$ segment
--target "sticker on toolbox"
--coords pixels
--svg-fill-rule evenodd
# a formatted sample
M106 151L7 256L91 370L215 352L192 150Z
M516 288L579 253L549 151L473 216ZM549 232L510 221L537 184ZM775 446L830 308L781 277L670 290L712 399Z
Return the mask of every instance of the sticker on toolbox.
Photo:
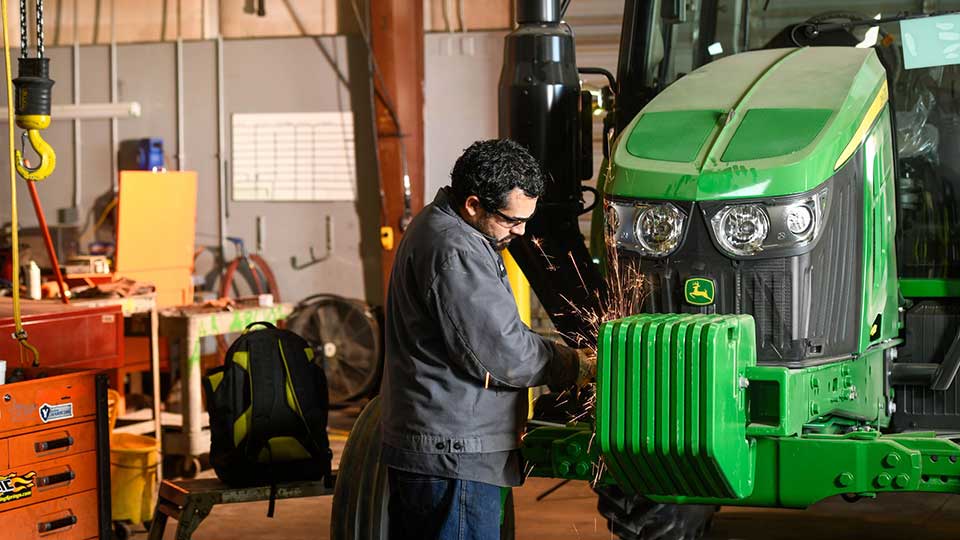
M22 475L14 473L4 476L0 476L0 504L33 496L34 479L37 474L32 471Z
M51 405L45 403L40 406L38 410L41 419L43 423L48 423L54 421L73 418L73 402L61 404Z

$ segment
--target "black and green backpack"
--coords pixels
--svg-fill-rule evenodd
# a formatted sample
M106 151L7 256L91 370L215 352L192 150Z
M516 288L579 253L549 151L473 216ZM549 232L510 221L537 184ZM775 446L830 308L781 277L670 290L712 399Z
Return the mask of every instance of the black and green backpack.
M327 383L323 368L315 362L313 350L306 341L295 333L277 328L270 323L259 322L249 325L241 336L228 348L223 366L210 370L203 381L210 421L211 439L210 461L219 479L232 486L273 485L288 481L331 479L331 463L332 455L326 430L328 413ZM257 325L267 327L261 330L251 331Z

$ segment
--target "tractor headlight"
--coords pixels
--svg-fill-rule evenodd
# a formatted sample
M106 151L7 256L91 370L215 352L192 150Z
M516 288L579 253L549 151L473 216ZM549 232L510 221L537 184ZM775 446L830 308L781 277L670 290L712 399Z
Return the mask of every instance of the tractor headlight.
M828 188L824 187L816 192L802 195L761 201L733 204L704 204L704 213L711 224L716 242L723 251L735 257L747 257L762 253L768 256L778 256L787 255L814 242L823 228L828 206Z
M651 256L660 257L665 256L674 251L681 238L685 217L681 211L671 203L646 206L638 210L635 227L636 236L644 251Z
M814 219L814 213L808 206L801 204L797 204L787 209L786 214L786 221L787 229L795 235L799 236L804 234L811 230L811 226Z
M607 200L605 211L605 228L608 244L638 252L645 256L658 258L667 256L676 250L683 236L687 215L683 210L671 203L662 203Z
M768 214L761 204L746 204L725 207L711 219L719 242L724 249L736 255L743 256L751 255L760 251L769 233L770 221Z

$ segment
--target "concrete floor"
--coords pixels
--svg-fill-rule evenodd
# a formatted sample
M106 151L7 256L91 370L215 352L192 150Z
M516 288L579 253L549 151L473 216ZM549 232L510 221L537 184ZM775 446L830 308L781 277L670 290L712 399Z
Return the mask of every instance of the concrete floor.
M868 538L872 540L955 540L960 538L960 496L910 494L885 496L852 504L837 498L828 500L802 511L724 507L717 515L707 539L712 540L849 540L853 538ZM267 502L217 506L192 537L196 540L259 540L263 538L282 538L286 540L325 540L329 538L331 497L277 501L275 519L266 518ZM596 497L585 482L571 482L538 503L536 497L556 484L557 480L533 478L515 492L518 540L611 539L604 520L596 513ZM349 419L335 412L331 419L331 429L343 429L349 425ZM343 444L343 438L334 434L332 443L337 460ZM177 522L170 520L164 539L173 539ZM138 540L146 539L145 532L132 537ZM211 471L203 471L202 476L214 476Z

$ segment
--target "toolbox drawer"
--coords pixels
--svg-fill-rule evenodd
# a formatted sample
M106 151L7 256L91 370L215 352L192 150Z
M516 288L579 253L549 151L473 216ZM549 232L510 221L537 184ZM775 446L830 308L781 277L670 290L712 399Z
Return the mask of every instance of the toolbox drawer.
M0 439L0 470L5 470L8 466L8 442L4 439Z
M96 413L96 382L95 372L89 371L71 373L7 384L0 386L0 437L19 434L11 432L37 426L44 429L75 422L87 416L93 417ZM39 370L27 370L31 373Z
M54 428L11 437L7 441L9 458L7 467L12 468L35 463L42 461L91 451L96 449L96 425L92 420L67 426Z
M31 342L41 348L41 363L44 368L59 367L86 367L102 369L118 368L122 365L123 353L123 319L120 306L108 306L93 308L44 302L29 304L34 305L32 314L24 313L23 324ZM18 341L3 338L0 342L0 359L8 360L8 375L20 353ZM13 332L14 326L12 318L1 317L0 322L0 336L8 336ZM0 299L0 314L5 312L6 303ZM28 363L33 360L26 354Z
M96 490L92 490L70 496L32 505L6 512L0 512L0 528L3 539L30 540L80 540L98 537L98 503Z
M88 490L97 490L97 458L95 450L84 453L0 471L0 522L6 518L4 512Z

